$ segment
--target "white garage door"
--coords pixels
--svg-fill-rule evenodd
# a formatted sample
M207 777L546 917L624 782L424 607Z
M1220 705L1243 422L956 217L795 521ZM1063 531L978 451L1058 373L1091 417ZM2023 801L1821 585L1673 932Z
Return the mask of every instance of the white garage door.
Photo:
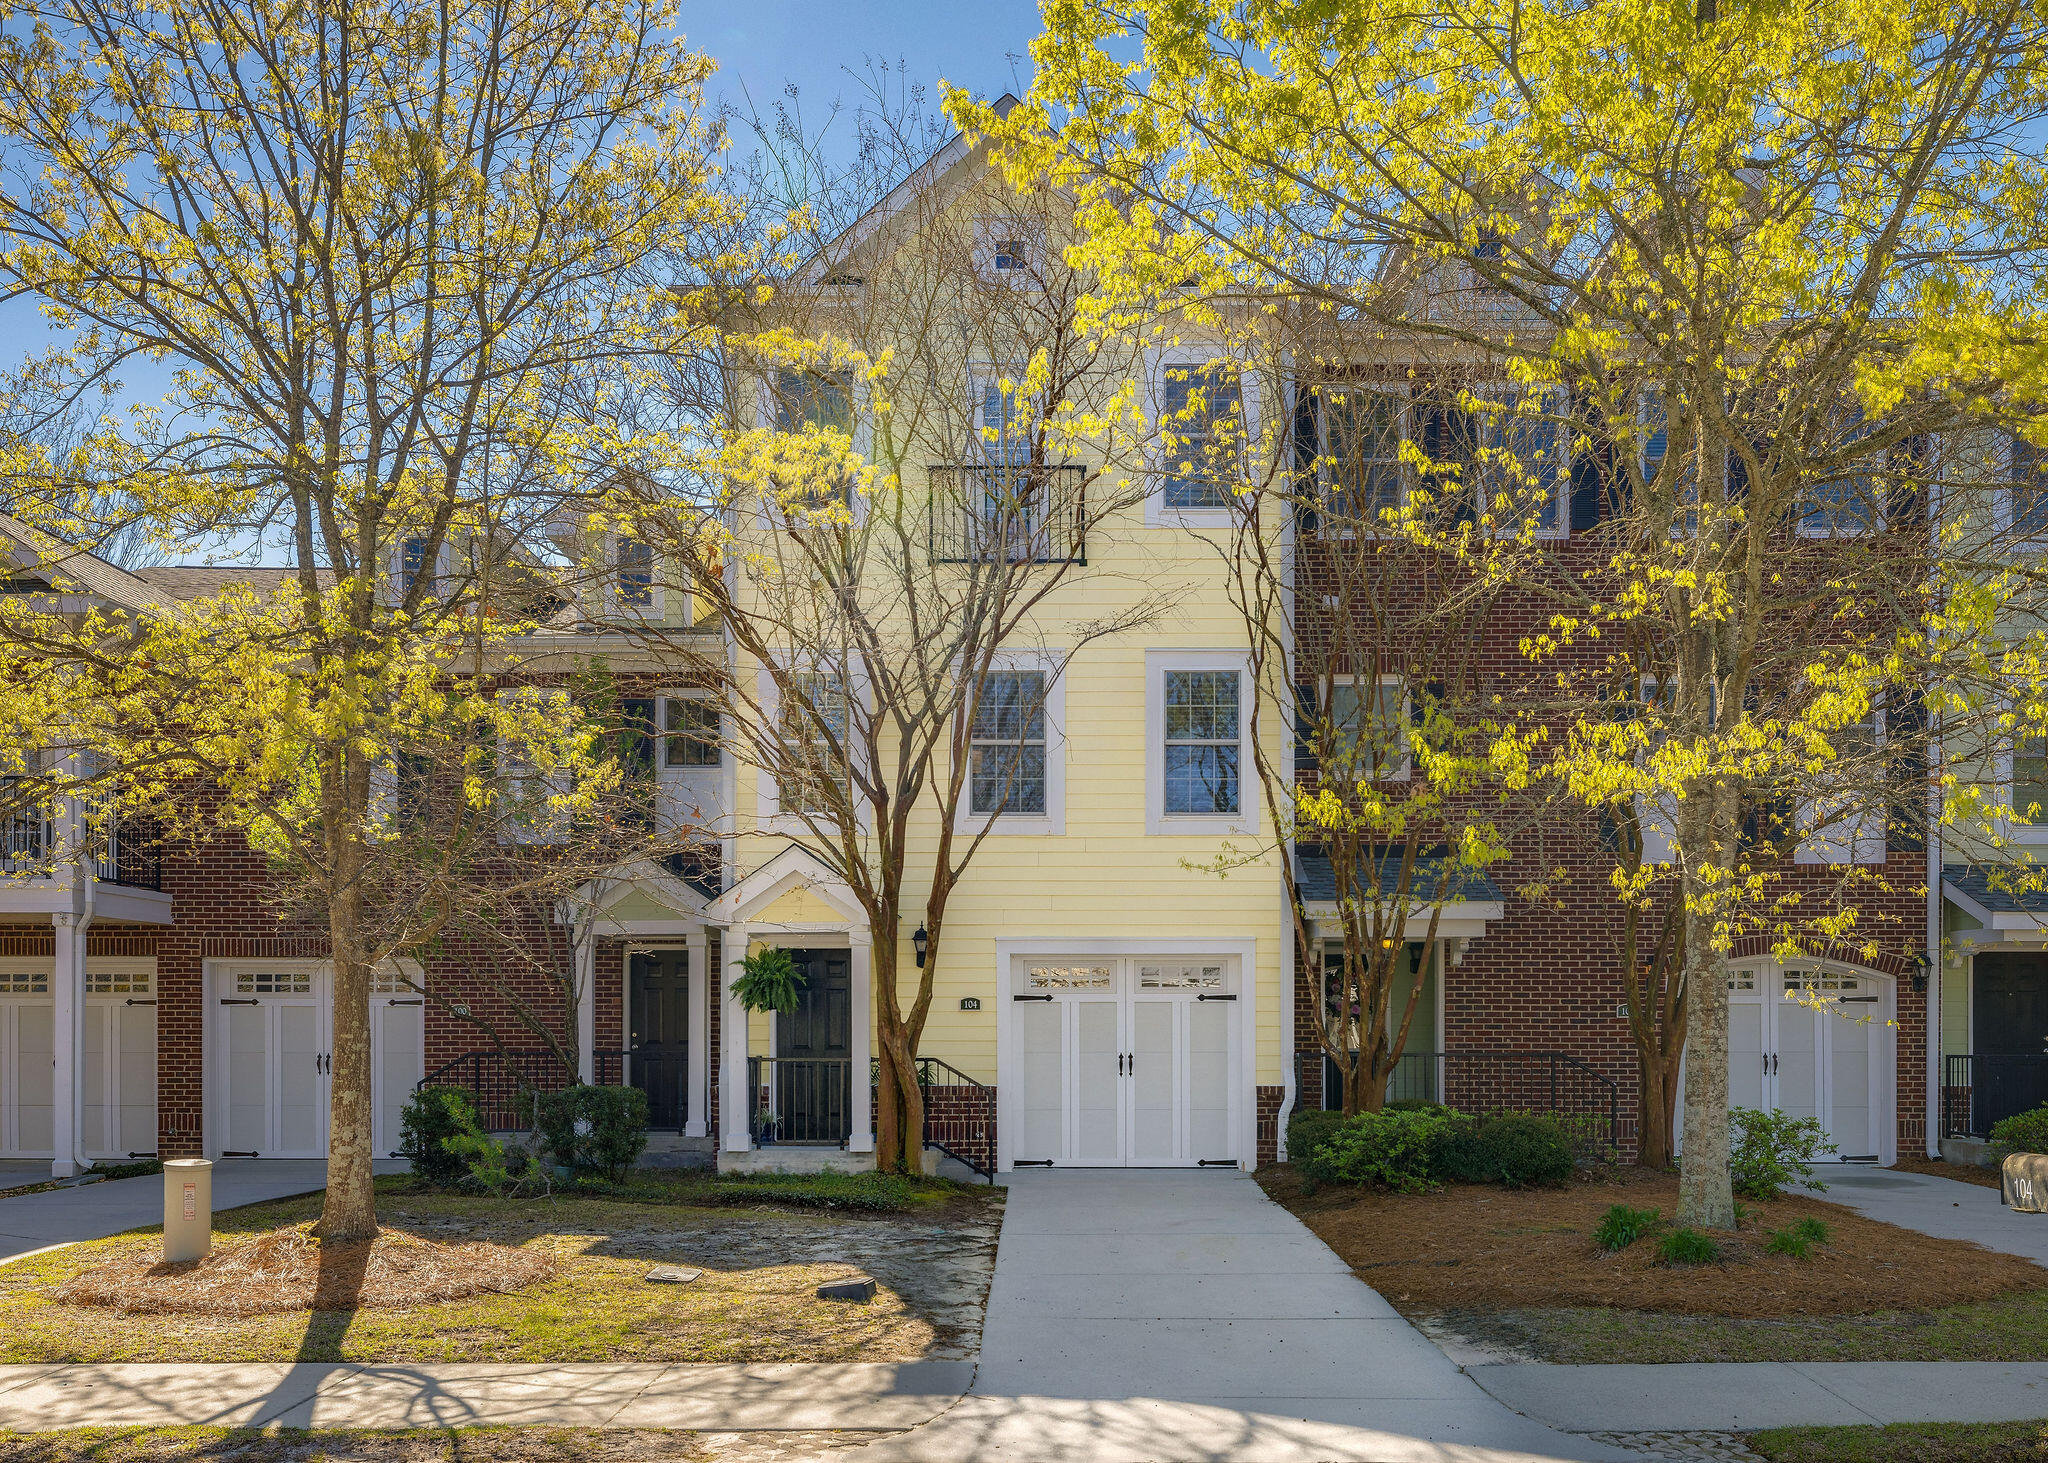
M1886 1137L1892 1118L1889 1066L1888 983L1880 976L1837 968L1770 963L1737 971L1730 982L1729 1081L1731 1106L1782 1110L1787 1116L1817 1118L1844 1159L1888 1158Z
M1013 1164L1077 1166L1234 1166L1239 1159L1232 1116L1231 1056L1239 1017L1236 971L1227 959L1118 959L1015 961L1010 1003L1016 1076L1010 1153Z
M0 968L0 1158L50 1158L53 1153L54 1134L53 1081L54 1028L49 966L37 969L14 966Z
M301 1158L327 1156L332 1055L330 988L327 970L315 963L219 964L214 971L218 1017L215 1108L222 1156ZM397 973L379 973L373 980L371 1002L373 1153L378 1157L396 1153L404 1105L424 1072L424 999Z
M157 1153L157 1054L158 1030L153 961L104 963L88 959L83 1098L83 1143L88 1157L120 1161Z

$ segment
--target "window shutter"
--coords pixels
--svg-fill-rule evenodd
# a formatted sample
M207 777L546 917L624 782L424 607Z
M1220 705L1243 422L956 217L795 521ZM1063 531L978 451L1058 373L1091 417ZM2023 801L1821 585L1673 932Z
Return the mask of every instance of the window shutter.
M1295 687L1295 703L1294 768L1297 774L1317 769L1319 765L1313 751L1313 745L1317 715L1315 687L1298 683Z
M1600 433L1594 430L1592 403L1575 393L1570 414L1574 420L1573 438L1583 433L1589 440L1584 450L1571 444L1568 530L1572 535L1591 531L1600 520L1606 473Z
M1319 454L1321 398L1316 392L1297 385L1294 396L1293 444L1295 465L1294 482L1294 507L1297 535L1312 536L1319 530L1317 460Z
M1886 843L1889 850L1907 854L1922 853L1926 850L1927 782L1930 768L1929 721L1924 695L1918 691L1896 697L1885 718L1886 743L1890 751L1887 782L1891 792L1886 818Z

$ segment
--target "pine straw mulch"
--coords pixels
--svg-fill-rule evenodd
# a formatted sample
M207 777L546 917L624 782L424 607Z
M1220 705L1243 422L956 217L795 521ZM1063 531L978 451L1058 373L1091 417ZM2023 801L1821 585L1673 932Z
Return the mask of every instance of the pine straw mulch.
M1946 1161L1902 1154L1892 1166L1900 1170L1946 1178L1975 1185L1997 1189L2002 1188L2002 1176L2000 1168L1950 1163Z
M478 1242L444 1243L385 1228L370 1240L323 1242L313 1238L311 1223L269 1231L247 1240L216 1241L212 1252L200 1261L171 1264L135 1256L113 1260L77 1274L56 1288L53 1297L62 1303L103 1308L126 1314L183 1314L230 1318L313 1310L394 1309L517 1291L553 1276L557 1263L548 1251Z
M1590 1233L1610 1204L1658 1209L1667 1220L1677 1211L1677 1177L1626 1168L1558 1190L1524 1190L1458 1185L1418 1196L1328 1187L1308 1196L1290 1165L1259 1172L1268 1194L1299 1217L1369 1284L1405 1313L1589 1306L1745 1318L1843 1315L1949 1307L2048 1286L2048 1273L2031 1261L1882 1224L1842 1207L1804 1196L1746 1203L1737 1236L1720 1236L1724 1261L1695 1267L1668 1267L1656 1263L1659 1229L1614 1256L1595 1247ZM1764 1252L1768 1232L1810 1215L1829 1225L1831 1241L1806 1261Z

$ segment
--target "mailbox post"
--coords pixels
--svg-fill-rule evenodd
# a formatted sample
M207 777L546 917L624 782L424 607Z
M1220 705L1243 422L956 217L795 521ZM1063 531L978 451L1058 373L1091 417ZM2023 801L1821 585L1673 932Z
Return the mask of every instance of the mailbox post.
M167 1264L201 1260L210 1252L212 1207L211 1196L211 1159L172 1159L164 1163L165 1199L163 1258Z

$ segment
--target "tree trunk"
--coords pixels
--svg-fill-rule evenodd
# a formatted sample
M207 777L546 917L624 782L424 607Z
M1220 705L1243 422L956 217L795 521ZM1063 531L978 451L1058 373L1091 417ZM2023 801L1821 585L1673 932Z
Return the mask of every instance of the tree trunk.
M1726 867L1723 840L1715 835L1729 823L1720 813L1728 795L1719 791L1697 800L1706 805L1692 815L1705 824L1685 871L1686 1032L1685 1103L1678 1225L1695 1228L1732 1231L1736 1222L1730 1172L1727 963L1725 953L1717 949L1708 926L1712 915L1700 912L1725 891L1700 887L1697 867Z
M1639 1073L1639 1111L1637 1164L1647 1168L1668 1169L1674 1161L1674 1129L1680 1065L1677 1052L1639 1048L1637 1053Z
M877 1028L877 1047L880 1063L876 1094L878 1113L876 1164L880 1171L915 1175L922 1171L923 1099L917 1080L915 1059L908 1033L900 1028L884 1030Z
M344 890L329 913L333 948L331 987L330 1130L326 1185L322 1213L313 1234L324 1241L369 1238L377 1233L372 1158L372 1086L369 1017L370 972L356 941L355 912Z

